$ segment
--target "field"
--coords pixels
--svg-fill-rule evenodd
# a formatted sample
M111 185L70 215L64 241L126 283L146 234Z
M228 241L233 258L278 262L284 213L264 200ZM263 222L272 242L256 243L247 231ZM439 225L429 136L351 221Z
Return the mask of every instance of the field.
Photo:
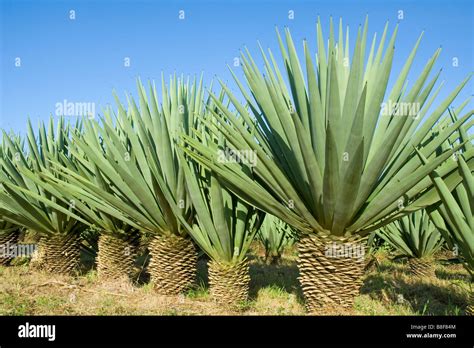
M277 265L268 265L264 262L261 249L255 243L251 255L251 268L250 301L241 304L238 310L223 309L211 299L208 293L206 259L200 259L198 270L198 286L181 296L166 296L158 295L147 281L144 269L137 268L137 280L133 284L126 282L107 283L98 281L95 269L88 267L78 277L60 276L30 270L26 263L8 267L0 267L0 315L234 315L305 315L302 293L297 280L296 251L292 249L286 252L281 263ZM393 261L387 251L383 250L376 255L380 263L365 274L361 293L355 300L355 304L352 310L317 313L323 315L462 315L467 304L469 285L469 276L461 265L450 260L448 252L436 254L436 278L417 278L410 275L408 267L403 260Z

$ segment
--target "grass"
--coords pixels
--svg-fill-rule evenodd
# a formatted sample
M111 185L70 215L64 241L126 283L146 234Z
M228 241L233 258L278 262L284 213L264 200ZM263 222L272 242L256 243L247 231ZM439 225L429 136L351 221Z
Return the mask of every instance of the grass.
M180 296L165 296L157 295L149 283L139 282L133 285L129 283L106 283L98 281L96 271L92 269L77 277L56 276L30 270L26 264L0 268L0 315L229 315L233 314L248 315L305 315L302 293L297 280L298 274L294 249L286 252L280 265L265 265L260 249L256 248L250 256L251 267L250 299L236 312L218 306L209 295L206 260L202 258L198 264L198 281L195 288ZM323 314L384 315L463 315L467 303L469 287L469 276L460 264L438 260L436 264L436 277L422 279L411 276L407 265L402 261L392 261L388 255L383 253L377 256L381 263L365 275L360 295L356 299L353 309L340 313L320 313Z

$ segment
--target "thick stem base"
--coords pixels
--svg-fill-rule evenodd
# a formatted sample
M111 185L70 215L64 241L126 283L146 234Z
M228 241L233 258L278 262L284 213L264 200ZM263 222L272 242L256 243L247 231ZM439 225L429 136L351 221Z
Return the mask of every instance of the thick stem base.
M196 273L197 253L194 245L190 239L172 235L166 236L156 236L150 242L149 247L151 259L148 267L152 282L159 293L167 295L176 295L190 288L195 283Z
M298 244L299 256L298 264L300 275L299 279L302 287L308 312L313 313L317 312L326 307L333 309L345 308L349 308L353 306L354 298L359 294L359 290L362 284L362 279L365 264L364 259L365 247L355 241L341 238L337 239L333 237L310 235L305 235L300 240Z
M248 299L250 278L249 273L249 265L247 260L246 260L234 265L228 265L219 263L215 261L209 261L209 275L210 291L211 295L216 302L224 306L235 307L244 302Z

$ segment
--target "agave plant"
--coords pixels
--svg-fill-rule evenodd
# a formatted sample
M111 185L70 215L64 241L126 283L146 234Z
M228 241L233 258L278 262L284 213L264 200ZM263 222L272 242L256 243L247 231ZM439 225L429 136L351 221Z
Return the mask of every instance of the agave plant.
M441 248L444 242L441 234L431 221L428 213L424 210L420 210L407 215L392 223L385 226L378 231L378 235L387 242L402 256L408 257L410 268L413 274L417 276L434 276L434 271L432 259L433 254Z
M106 205L100 199L100 195L105 192L110 195L114 196L114 186L100 171L96 165L72 142L69 146L71 152L76 160L73 164L65 159L64 161L51 164L51 172L42 172L40 177L34 178L36 184L65 202L72 204L74 208L74 213L80 214L88 224L92 231L97 231L99 235L98 242L97 265L99 279L126 279L131 276L136 258L139 236L136 224L125 216L121 211ZM84 131L75 135L84 142L94 147L106 157L105 147L97 137L97 124L85 119L84 123ZM104 121L112 128L113 124L109 109L106 109ZM115 133L125 145L128 141L120 129L116 128Z
M185 185L183 170L174 146L174 141L178 131L187 132L195 123L195 113L202 111L202 80L190 82L175 77L171 79L169 90L162 77L162 99L160 104L155 85L149 84L150 93L147 97L144 85L138 82L139 108L132 98L128 99L128 112L116 96L118 111L116 115L108 117L100 124L96 119L86 123L86 137L74 134L72 140L79 150L93 164L95 180L75 174L71 171L59 168L71 183L77 184L81 191L80 196L88 199L86 203L96 214L109 215L118 221L123 221L144 234L152 236L149 248L151 256L149 267L152 282L158 291L167 294L174 294L182 292L194 282L196 270L197 255L195 247L181 223L179 217L186 221L192 221L194 214ZM173 211L162 190L168 190L174 201L178 203L179 209Z
M25 228L41 236L38 248L42 256L40 264L46 271L69 274L75 271L80 261L80 234L86 227L85 222L80 216L73 214L71 205L60 201L57 197L46 191L37 185L34 178L40 173L49 171L51 167L51 162L73 161L69 155L67 148L69 142L68 137L71 127L61 118L58 123L56 133L54 129L54 121L51 116L48 131L44 123L40 124L38 137L34 133L30 120L28 124L27 146L28 152L24 153L18 143L3 131L3 139L9 152L16 154L12 157L6 156L0 157L1 168L0 173L0 182L4 188L0 192L0 205L1 219Z
M209 279L211 296L220 304L234 306L248 299L249 283L250 279L248 262L246 255L265 215L239 199L227 189L221 186L214 173L196 164L188 164L183 156L181 162L185 171L186 182L196 213L196 219L190 224L183 220L183 225L187 227L188 232L204 252L210 257L209 268Z
M436 108L432 105L441 88L434 88L440 73L430 76L441 49L437 49L411 87L407 85L407 77L420 42L419 38L385 99L393 59L396 27L385 50L388 23L377 46L375 35L365 63L368 21L359 32L350 62L348 38L344 39L341 20L339 27L339 38L336 43L332 20L327 48L318 19L316 66L313 61L307 42L303 42L306 80L289 29L285 30L287 47L278 33L278 38L285 67L288 86L271 51L267 55L262 48L265 74L260 71L248 50L240 57L248 88L233 74L246 105L222 82L230 106L211 95L218 109L212 113L220 122L207 125L212 133L222 132L233 151L255 151L258 164L249 176L233 163L222 163L217 160L218 145L204 145L191 136L183 136L185 143L192 148L191 156L217 174L220 181L247 202L285 221L302 232L298 242L300 278L307 307L311 311L325 305L350 306L359 289L364 265L360 240L365 235L406 214L431 204L439 199L427 174L440 165L439 173L453 185L461 181L452 162L447 160L458 147L439 153L438 149L474 112L470 111L442 130L432 141L423 141L470 78L463 80ZM414 151L415 147L431 160L424 166ZM343 253L327 253L331 246L348 251Z
M269 264L277 264L281 261L281 256L285 248L294 244L296 235L296 231L286 223L272 215L267 215L258 233L258 236L265 249L265 261Z

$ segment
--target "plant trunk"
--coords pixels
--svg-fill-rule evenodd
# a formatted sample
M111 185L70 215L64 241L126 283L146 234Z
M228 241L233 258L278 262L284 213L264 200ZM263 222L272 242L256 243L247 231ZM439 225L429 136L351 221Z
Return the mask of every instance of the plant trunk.
M281 261L281 255L277 253L273 253L269 252L270 253L266 253L265 258L265 263L268 265L276 265L280 263Z
M6 232L4 231L0 231L0 265L3 266L8 266L13 259L14 257L10 256L10 248L13 246L18 243L18 241L19 231L10 231Z
M434 269L432 260L421 259L417 258L410 258L408 262L410 269L411 273L415 276L420 277L434 277L435 275L435 271Z
M249 273L249 265L247 259L237 264L231 265L219 263L213 260L209 261L209 277L210 291L211 295L216 302L224 306L235 307L244 302L248 299L250 278Z
M468 304L465 310L465 314L469 316L474 316L474 292L472 289L469 293Z
M176 295L188 289L195 283L197 258L197 254L196 249L191 239L173 235L168 235L164 236L156 236L150 242L149 247L151 259L148 267L152 282L155 288L159 293L167 295Z
M359 293L365 264L364 260L365 246L352 239L339 238L326 236L304 235L298 243L299 259L298 257L299 278L305 299L308 312L315 313L325 308L336 309L352 307L354 299Z
M101 234L99 238L99 247L97 259L97 269L99 279L106 280L118 280L123 279L127 280L131 277L136 257L137 245L137 233L131 233L131 235L126 238L114 236L107 234Z
M79 267L80 261L80 237L73 233L65 235L61 234L57 234L43 237L39 240L37 253L32 260L31 267L42 270L56 274L63 274L70 275L75 273Z

